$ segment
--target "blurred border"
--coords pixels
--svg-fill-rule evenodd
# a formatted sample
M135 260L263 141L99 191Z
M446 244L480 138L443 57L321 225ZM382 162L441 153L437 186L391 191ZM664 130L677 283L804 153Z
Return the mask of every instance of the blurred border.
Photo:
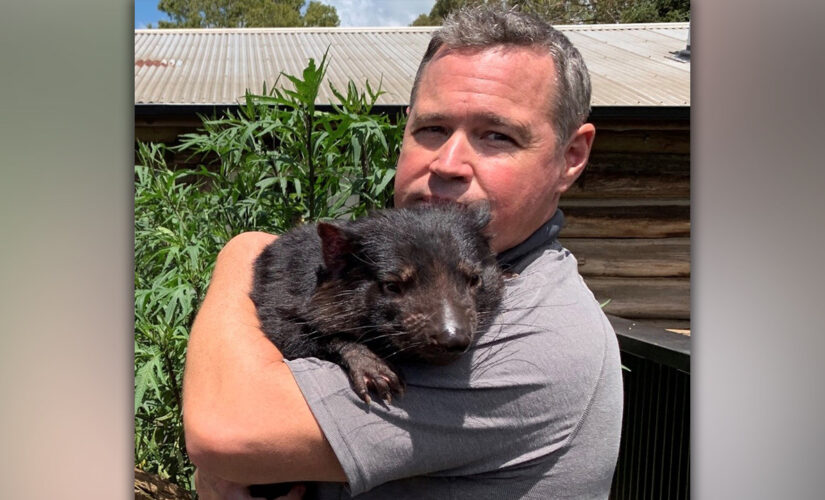
M35 1L5 3L0 18L0 225L0 317L3 323L0 350L0 438L4 448L0 462L0 498L99 498L108 500L133 497L133 386L133 204L132 200L133 154L133 3L107 0Z
M825 331L819 311L825 298L825 235L822 220L825 209L825 163L822 158L825 69L820 31L825 19L825 3L811 0L756 5L742 0L721 2L699 1L692 4L692 163L692 256L694 267L692 286L693 335L692 400L692 479L695 498L805 499L821 498L825 487L821 464L825 462L825 442L822 438L825 395L820 382L825 379Z
M132 498L132 291L133 3L97 0L71 2L14 2L0 15L0 230L0 317L3 321L0 349L0 438L6 447L0 463L0 497L38 499L82 495L87 498ZM692 490L697 498L820 498L825 488L825 442L821 439L825 396L819 385L825 378L825 339L819 313L825 290L825 268L822 264L825 172L821 152L825 79L819 31L825 19L825 4L817 1L789 1L756 7L749 1L694 1L692 6L693 134L693 415Z

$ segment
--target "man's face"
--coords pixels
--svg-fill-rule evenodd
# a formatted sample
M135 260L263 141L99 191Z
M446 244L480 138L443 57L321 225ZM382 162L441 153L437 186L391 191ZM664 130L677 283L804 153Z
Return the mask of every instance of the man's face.
M489 200L493 217L488 228L494 251L500 252L519 244L551 217L557 206L559 195L572 183L564 154L556 154L556 138L551 119L551 100L555 93L555 70L551 56L525 48L507 48L446 50L442 46L423 73L405 131L395 181L395 206L402 207L424 202L450 200L465 203L480 200Z

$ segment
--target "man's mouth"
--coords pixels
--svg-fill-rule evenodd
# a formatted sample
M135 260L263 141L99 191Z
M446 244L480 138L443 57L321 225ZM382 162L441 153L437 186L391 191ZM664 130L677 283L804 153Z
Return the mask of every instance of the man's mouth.
M456 203L463 204L463 202L452 199L429 195L423 195L415 199L415 204L443 204Z

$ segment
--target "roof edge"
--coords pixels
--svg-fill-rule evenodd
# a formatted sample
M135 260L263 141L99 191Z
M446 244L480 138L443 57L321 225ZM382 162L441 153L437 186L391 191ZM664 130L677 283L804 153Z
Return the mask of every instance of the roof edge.
M163 29L159 28L145 29L135 29L135 34L186 33L213 34L238 33L307 33L318 32L323 33L336 32L340 33L355 32L367 32L371 33L384 32L423 32L430 33L436 30L440 26L390 26L388 27L307 27L271 28L175 28ZM628 23L606 24L562 24L553 26L562 31L583 31L657 29L682 29L689 28L691 22L673 22L663 23Z
M691 108L688 104L684 106L593 106L588 120L623 119L669 120L690 120ZM172 115L176 116L202 114L223 110L240 110L241 104L220 103L202 104L172 104L150 103L134 103L135 116L148 117L163 115ZM372 107L375 112L392 114L398 112L403 112L406 108L407 104L377 104ZM316 104L317 108L323 110L333 109L331 104Z
M283 27L279 28L271 27L249 28L170 28L164 29L158 28L146 29L146 28L134 30L136 34L181 33L196 33L203 34L226 33L306 33L319 32L323 33L336 32L340 33L353 32L385 32L390 31L419 32L432 32L439 27L431 27L417 26L413 27L405 26L389 26L387 27Z

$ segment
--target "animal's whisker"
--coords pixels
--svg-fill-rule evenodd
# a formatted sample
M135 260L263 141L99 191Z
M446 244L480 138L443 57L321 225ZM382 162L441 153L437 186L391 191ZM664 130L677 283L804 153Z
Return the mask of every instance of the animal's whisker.
M311 356L336 362L350 371L354 365L372 369L380 360L424 359L435 360L448 356L445 331L461 332L459 341L472 345L483 335L485 341L502 335L496 331L503 285L494 256L485 237L479 233L479 214L465 207L450 204L442 206L378 211L372 215L350 222L340 221L304 226L283 235L265 249L256 262L256 275L252 293L264 331L288 359ZM468 270L481 273L485 278L479 288L469 286ZM263 281L257 269L271 277Z

